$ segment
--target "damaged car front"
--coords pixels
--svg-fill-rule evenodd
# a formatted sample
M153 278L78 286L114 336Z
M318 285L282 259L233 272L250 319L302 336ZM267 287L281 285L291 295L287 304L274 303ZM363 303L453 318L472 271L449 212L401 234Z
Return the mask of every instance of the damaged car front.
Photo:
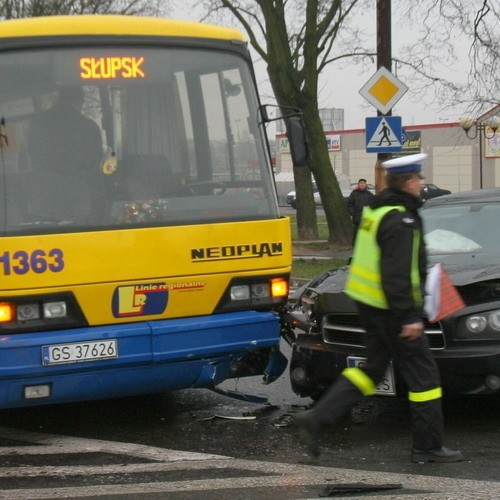
M425 320L425 334L429 337L431 349L440 369L444 394L500 394L500 188L459 193L429 200L422 209L429 265L441 262L466 304L464 309L436 323ZM343 292L348 270L347 265L322 274L303 287L296 295L287 317L289 325L294 321L296 335L290 366L291 383L295 393L317 399L346 366L361 366L366 359L363 333L355 304ZM389 396L405 395L406 389L395 365L391 364L377 390L377 394Z

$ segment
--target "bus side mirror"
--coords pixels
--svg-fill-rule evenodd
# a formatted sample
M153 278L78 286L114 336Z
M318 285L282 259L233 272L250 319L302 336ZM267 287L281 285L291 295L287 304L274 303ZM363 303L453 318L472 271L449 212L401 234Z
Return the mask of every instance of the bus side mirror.
M286 118L285 119L287 133L293 165L296 167L302 167L307 165L309 160L309 154L304 125L301 116L291 116Z

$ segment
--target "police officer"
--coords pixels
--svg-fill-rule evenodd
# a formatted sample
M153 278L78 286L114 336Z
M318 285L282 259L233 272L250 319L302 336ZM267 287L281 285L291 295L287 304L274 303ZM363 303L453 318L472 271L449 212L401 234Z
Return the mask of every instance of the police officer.
M431 353L423 322L423 299L427 266L421 219L417 210L422 204L420 197L422 163L426 154L416 154L384 162L387 188L373 198L364 211L358 233L345 290L358 306L361 323L366 332L367 362L364 367L346 368L317 404L310 410L298 414L295 419L310 456L319 456L318 438L323 425L336 423L361 397L373 394L376 386L382 379L389 363L393 359L400 375L407 384L412 420L413 447L411 454L411 462L457 462L463 460L461 452L443 447L443 421L439 370Z

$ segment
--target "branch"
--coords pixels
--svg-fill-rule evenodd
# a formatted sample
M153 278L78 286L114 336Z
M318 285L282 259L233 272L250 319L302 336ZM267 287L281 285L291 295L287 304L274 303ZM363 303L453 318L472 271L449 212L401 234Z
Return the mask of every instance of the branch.
M251 44L263 60L267 63L268 61L268 54L263 46L259 42L254 30L252 26L255 24L259 29L261 34L265 37L266 31L259 18L255 13L250 10L245 8L236 2L229 0L220 0L220 5L213 1L203 2L208 14L203 18L205 19L211 15L220 11L229 10L231 13L238 21L242 25L248 36ZM251 21L247 20L248 17Z
M324 61L321 66L318 70L322 69L330 63L337 62L343 59L369 58L373 61L376 57L378 53L371 51L363 51L359 52L355 50L354 52L346 53L326 59Z

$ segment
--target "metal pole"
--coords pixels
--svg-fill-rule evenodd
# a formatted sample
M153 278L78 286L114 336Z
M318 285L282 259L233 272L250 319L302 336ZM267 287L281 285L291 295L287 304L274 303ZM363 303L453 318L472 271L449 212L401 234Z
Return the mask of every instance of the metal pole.
M391 41L391 0L377 0L377 69L383 66L391 71L392 62ZM375 167L375 182L376 192L379 192L385 186L384 173L381 163L391 157L390 153L377 153L377 161ZM378 116L382 116L382 112L377 112ZM391 110L385 115L390 116Z
M482 134L484 126L482 124L478 124L479 132L479 157L480 189L484 188L483 187L483 154L482 150L483 148L482 144L483 140L483 136Z

